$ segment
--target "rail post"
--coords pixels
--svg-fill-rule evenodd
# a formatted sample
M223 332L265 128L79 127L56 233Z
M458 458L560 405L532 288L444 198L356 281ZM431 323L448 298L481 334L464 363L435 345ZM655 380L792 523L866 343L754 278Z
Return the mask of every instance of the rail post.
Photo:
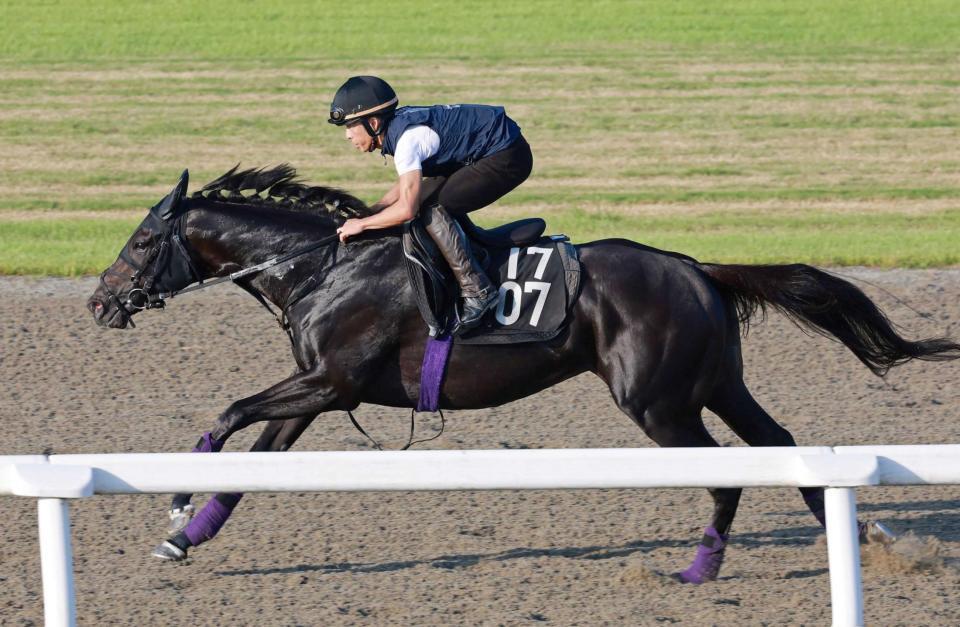
M864 624L858 529L854 486L869 486L879 484L879 461L876 456L859 452L845 455L832 454L819 456L801 457L802 466L801 473L808 485L825 485L825 510L831 592L832 620L835 627L857 627Z
M68 499L89 497L94 493L93 469L89 467L51 464L47 455L34 459L14 458L12 464L2 469L2 487L19 496L36 497L38 501L38 529L41 560L45 625L59 627L76 625L75 591L74 587L71 534Z
M73 572L71 533L68 501L60 498L38 498L38 522L44 605L44 616L46 627L59 626L75 627L76 623L75 594Z
M826 529L828 548L828 561L830 573L832 613L832 624L836 627L858 627L864 625L860 554L855 489L847 487L825 488Z

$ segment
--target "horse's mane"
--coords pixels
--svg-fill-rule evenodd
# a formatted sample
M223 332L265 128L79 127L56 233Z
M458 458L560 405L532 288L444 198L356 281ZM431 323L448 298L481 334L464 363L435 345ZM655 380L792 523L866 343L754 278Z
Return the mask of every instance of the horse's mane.
M309 213L341 222L345 219L373 215L368 207L359 199L339 189L319 186L309 186L300 182L295 168L285 163L272 168L254 168L238 171L239 164L192 194L192 198L203 198L214 201Z

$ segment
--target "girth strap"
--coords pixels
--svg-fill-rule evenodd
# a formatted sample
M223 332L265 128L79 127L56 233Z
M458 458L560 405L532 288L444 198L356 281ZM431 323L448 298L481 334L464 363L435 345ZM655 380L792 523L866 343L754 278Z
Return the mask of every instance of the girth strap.
M445 417L442 410L437 410L441 418L441 426L438 432L432 437L413 441L415 425L415 419L416 409L412 409L410 416L410 426L408 443L399 450L407 450L414 445L431 441L439 437L444 432L445 426ZM357 430L372 443L377 450L384 450L380 444L365 431L355 418L350 410L346 411L352 423Z

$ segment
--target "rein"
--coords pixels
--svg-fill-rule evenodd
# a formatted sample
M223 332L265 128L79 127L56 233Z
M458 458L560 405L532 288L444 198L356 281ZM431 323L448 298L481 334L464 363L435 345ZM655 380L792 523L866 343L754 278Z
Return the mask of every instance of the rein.
M261 263L209 281L204 281L193 262L182 229L187 209L171 222L167 219L155 218L164 236L140 265L122 250L120 257L136 271L130 278L134 287L127 292L125 299L121 299L104 281L104 276L109 273L117 273L108 268L100 277L100 282L108 296L116 304L118 314L126 317L128 323L133 326L132 314L142 310L164 308L166 301L176 296L227 282L235 282L244 277L260 272L316 250L340 239L336 232L309 245L275 257ZM175 258L186 264L183 274L188 286L177 290L151 292L159 276L169 270ZM286 313L284 309L279 316L269 305L263 295L255 290L247 290L276 318L279 325L289 334L289 328L285 321ZM297 296L287 307L304 296L306 292Z
M166 300L171 299L175 296L213 286L230 281L235 282L239 279L265 270L328 245L333 241L339 239L339 235L335 233L321 239L314 243L286 254L278 256L256 265L232 273L226 276L205 282L196 274L198 278L198 283L179 290L173 290L156 294L149 297L147 308L163 308ZM294 341L287 318L287 310L312 290L308 289L295 294L278 314L270 305L265 297L258 290L247 290L276 320L281 329L286 333L292 345ZM188 261L189 257L182 242L178 242Z
M154 306L162 307L163 305L153 305L153 303L173 298L175 296L210 287L229 281L235 282L236 280L251 274L257 273L318 249L334 241L339 239L339 235L335 233L314 243L286 254L273 258L261 263L232 273L226 276L205 282L200 278L197 284L178 290L172 290L168 292L160 292L154 295L149 295L149 305L142 308L150 308Z
M180 253L186 260L197 283L179 290L161 291L155 294L148 294L144 289L140 290L146 299L141 309L163 308L166 301L178 295L200 290L227 282L235 282L244 277L261 272L290 260L322 248L339 239L339 235L334 233L306 246L272 258L259 264L236 271L228 275L205 282L195 268L184 240L179 234L183 216L177 220L177 228L170 239L176 243ZM296 294L278 314L258 290L248 290L258 301L276 320L281 329L287 334L291 342L294 342L286 317L286 310L311 290ZM166 238L161 244L161 248L167 244ZM131 290L131 294L137 290ZM156 272L160 271L159 266Z

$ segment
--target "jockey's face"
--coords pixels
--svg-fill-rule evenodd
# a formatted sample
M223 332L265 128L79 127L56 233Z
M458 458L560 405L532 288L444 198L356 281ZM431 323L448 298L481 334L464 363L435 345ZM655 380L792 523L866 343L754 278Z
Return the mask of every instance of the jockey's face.
M355 120L345 125L345 138L352 143L355 148L362 152L371 152L380 146L379 136L375 138L369 134L365 128L361 120ZM381 123L380 119L376 117L369 118L370 125L374 130L378 130Z

